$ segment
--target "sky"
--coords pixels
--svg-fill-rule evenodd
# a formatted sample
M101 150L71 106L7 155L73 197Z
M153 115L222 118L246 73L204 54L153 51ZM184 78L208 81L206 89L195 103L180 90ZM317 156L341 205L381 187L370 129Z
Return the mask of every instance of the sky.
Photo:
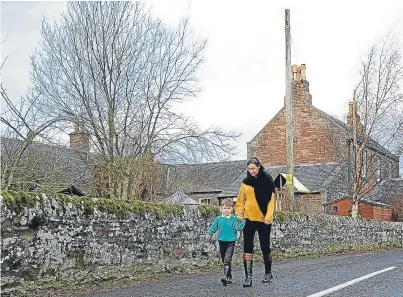
M168 24L175 24L181 17L188 16L194 33L208 38L208 45L205 54L206 61L199 74L202 91L197 97L176 108L191 117L203 128L219 127L225 131L233 131L242 134L238 143L237 153L232 159L246 159L246 145L283 106L285 91L285 47L284 24L285 8L290 9L292 43L291 52L293 64L306 64L313 105L327 113L345 121L348 103L351 98L354 87L359 80L360 63L364 59L370 45L379 37L392 30L403 48L403 0L365 1L312 1L305 1L194 1L148 1L146 5L151 5L155 15L161 18ZM1 36L6 39L1 48L1 56L2 62L6 55L10 55L2 72L2 81L13 99L23 96L30 84L29 72L30 68L30 56L39 44L41 22L43 17L51 21L57 20L66 6L65 2L11 2L1 1Z

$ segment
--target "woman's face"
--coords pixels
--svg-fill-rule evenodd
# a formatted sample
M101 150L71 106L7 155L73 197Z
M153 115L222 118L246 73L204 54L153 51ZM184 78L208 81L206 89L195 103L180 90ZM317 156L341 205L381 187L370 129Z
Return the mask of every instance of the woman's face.
M250 164L246 167L248 167L248 170L251 175L255 177L258 174L260 166L259 165L251 164Z

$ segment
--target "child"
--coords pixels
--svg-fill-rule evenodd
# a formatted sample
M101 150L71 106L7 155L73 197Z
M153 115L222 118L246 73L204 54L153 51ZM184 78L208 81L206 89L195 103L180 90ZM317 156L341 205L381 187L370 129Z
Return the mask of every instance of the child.
M224 286L232 283L231 264L235 246L235 242L237 238L237 231L241 231L245 225L245 221L239 221L236 216L233 215L233 203L232 199L223 199L221 206L222 215L216 218L213 222L209 229L208 228L206 239L210 240L212 235L218 230L218 238L221 258L224 266L224 276L220 279Z

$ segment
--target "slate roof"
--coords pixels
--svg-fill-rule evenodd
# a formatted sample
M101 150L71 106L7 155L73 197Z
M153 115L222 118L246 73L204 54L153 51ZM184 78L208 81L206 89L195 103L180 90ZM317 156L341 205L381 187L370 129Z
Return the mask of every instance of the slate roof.
M226 187L230 184L241 174L246 174L246 160L238 160L240 161L216 162L212 163L194 164L190 165L186 164L178 165L164 165L162 168L162 174L165 175L165 188L169 194L181 190L185 193L221 192Z
M344 130L351 139L353 138L353 126L343 122L336 118L332 116L313 106L311 107L314 109L326 118L332 123L338 126ZM375 151L377 151L393 159L398 161L399 157L398 156L393 154L387 149L380 144L378 142L371 138L369 138L367 142L367 147ZM358 132L357 135L357 141L359 142L363 141L363 134Z
M369 204L376 206L387 207L392 207L388 204L384 203L369 199L361 199L360 202L361 202Z
M61 189L74 185L84 191L88 190L92 182L92 166L87 155L59 145L51 145L34 142L25 152L22 158L22 162L24 174L20 179L26 179L18 181L18 172L16 176L18 182L25 183L38 181L40 184ZM20 139L1 138L1 153L2 165L6 162L10 162L11 158L17 153L22 143Z
M373 205L375 206L386 207L390 208L391 206L388 204L380 202L375 200L369 199L360 199L360 202L363 203ZM348 197L345 197L341 198L334 200L330 202L325 203L322 205L326 206L330 204L344 200L350 200L352 199Z
M339 169L339 165L336 163L325 163L321 164L303 164L294 166L294 176L306 187L312 192L321 192L322 186L326 186L326 183L329 183L333 176L335 172ZM218 197L232 197L237 196L242 181L246 176L246 172L237 177L232 183L228 185ZM269 166L265 168L266 172L270 174L274 180L280 173L286 173L286 166Z
M335 172L338 168L339 165L336 163L325 163L321 164L303 164L294 166L294 176L306 187L312 192L320 192L322 186ZM268 167L266 170L272 175L273 179L277 177L278 174L287 172L285 165L280 167Z
M374 195L370 198L372 199L383 203L390 204L393 198L398 197L403 197L403 178L394 178L396 179L391 179L385 180L379 183L375 188Z
M198 202L187 195L182 191L177 191L177 192L167 198L166 198L164 202L170 204L174 204L191 205L195 205L199 204Z
M246 170L245 172L237 176L235 180L222 190L224 191L217 196L220 198L232 197L236 197L237 196L239 192L240 186L243 180L246 176Z

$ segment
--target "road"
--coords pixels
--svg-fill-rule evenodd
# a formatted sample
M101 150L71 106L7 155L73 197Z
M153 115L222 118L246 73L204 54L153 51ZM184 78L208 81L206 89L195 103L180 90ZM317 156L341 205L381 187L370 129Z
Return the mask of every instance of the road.
M243 277L243 270L233 271L234 283L224 288L219 280L221 274L193 276L146 285L139 285L134 287L82 296L80 297L134 297L147 296L151 297L158 296L170 297L185 296L191 297L196 296L210 296L253 297L257 296L294 297L318 297L322 296L337 297L345 296L398 297L403 297L403 249L398 250L322 257L315 259L285 261L274 263L273 268L274 280L269 285L259 282L264 270L262 265L255 265L252 288L242 288ZM379 274L371 277L375 273Z

